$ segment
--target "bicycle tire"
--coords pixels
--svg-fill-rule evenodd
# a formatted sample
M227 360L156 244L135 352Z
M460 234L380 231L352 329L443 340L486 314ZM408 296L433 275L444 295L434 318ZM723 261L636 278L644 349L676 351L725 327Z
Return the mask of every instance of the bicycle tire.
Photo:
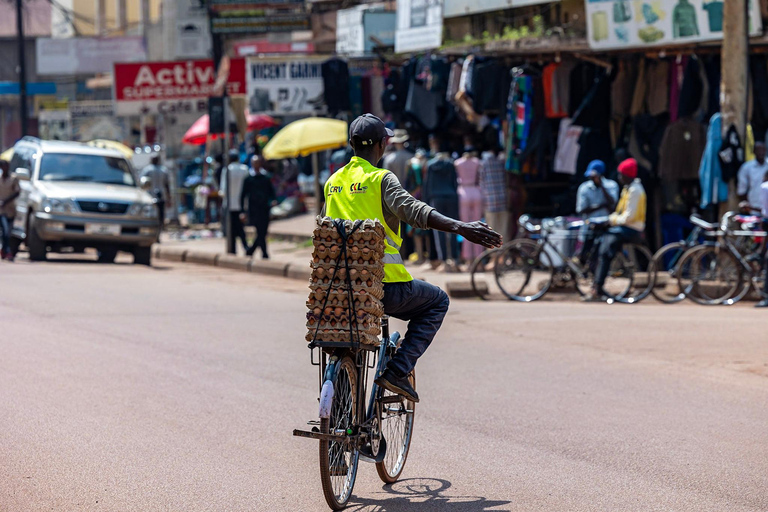
M398 406L397 417L405 415L405 421L388 423L388 419L393 419L391 415L385 419L382 409L380 418L381 432L386 440L387 450L383 461L376 463L377 472L381 480L388 485L397 481L403 471L408 455L412 438L415 409L415 403L402 397L403 401ZM410 384L416 389L415 369L409 375ZM395 394L383 389L382 397L392 396ZM396 404L382 404L389 407L387 412L392 412L389 408ZM387 429L392 429L391 435L387 435Z
M327 503L332 510L343 510L352 494L359 462L359 449L351 444L345 446L336 441L328 441L320 440L319 447L319 456L321 480L323 493ZM345 356L338 365L330 418L320 419L320 432L326 434L344 432L355 425L357 421L356 414L358 409L357 382L358 378L356 366L349 356ZM339 473L345 466L346 470L343 474Z
M690 247L686 242L681 241L668 244L660 249L654 254L651 266L651 277L653 280L653 286L651 292L655 298L661 302L668 304L673 304L678 303L686 298L686 292L679 287L677 276L682 269L680 264L685 253ZM666 293L667 284L661 289L656 288L660 282L659 275L663 273L669 279L673 280L673 286L677 286L678 294Z
M494 274L497 285L505 296L511 300L521 302L532 302L544 296L551 287L554 279L554 269L549 255L533 242L524 243L512 243L503 249L497 257L494 267Z
M501 250L501 248L495 248L493 249L487 249L474 260L470 269L470 274L471 286L474 294L482 300L488 300L487 296L480 291L477 286L476 275L487 258L495 257Z
M628 254L642 251L649 262L652 257L645 246L632 243L624 243L621 249L611 261L603 288L605 295L613 301L625 303L635 303L645 298L650 292L650 281L640 293L631 294L635 281L635 270L634 265L629 263ZM586 260L589 262L589 269L586 273L575 276L576 288L580 295L585 296L590 294L594 285L595 275L599 261L592 261L599 256L599 251L596 246Z
M739 286L743 283L743 271L738 261L729 251L716 245L701 245L686 252L681 261L681 266L688 269L685 273L690 276L684 280L683 274L678 276L680 289L685 291L688 298L700 305L719 305L735 296Z
M653 257L646 245L632 243L624 245L620 254L628 268L625 270L633 272L629 288L621 297L616 297L616 301L627 304L635 304L640 302L650 295L654 285L653 278L651 274L651 268ZM645 282L640 278L639 274L643 273L643 269L645 274Z

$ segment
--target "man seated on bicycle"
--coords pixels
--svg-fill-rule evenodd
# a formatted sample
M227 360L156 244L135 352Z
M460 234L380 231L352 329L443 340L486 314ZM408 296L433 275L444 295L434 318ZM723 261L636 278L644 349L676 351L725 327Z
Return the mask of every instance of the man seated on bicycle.
M614 181L604 177L606 170L604 162L599 160L595 160L589 163L585 176L588 179L579 186L577 193L576 212L585 220L607 217L615 208L619 195L619 185ZM594 235L586 222L579 233L579 238L582 243L581 249L573 257L583 266L594 244Z
M376 383L383 388L416 402L420 399L408 380L408 376L419 358L427 349L440 327L448 309L449 301L447 294L438 287L412 278L406 269L399 253L401 242L400 221L420 229L433 229L458 234L468 241L490 248L501 246L502 237L481 221L465 223L444 216L428 205L412 197L401 185L395 175L374 165L380 161L387 146L387 139L394 135L378 117L365 113L350 124L349 141L355 153L349 164L332 175L325 186L325 215L335 218L354 220L377 219L384 226L386 233L384 292L383 302L385 314L409 322L408 329L400 347Z
M609 227L603 236L600 243L598 265L595 274L595 280L592 291L585 299L596 301L602 300L607 295L603 289L607 277L611 262L621 249L624 243L635 242L640 239L645 228L647 203L646 193L638 176L638 165L635 159L630 158L620 163L618 167L618 181L623 188L616 211L608 217Z

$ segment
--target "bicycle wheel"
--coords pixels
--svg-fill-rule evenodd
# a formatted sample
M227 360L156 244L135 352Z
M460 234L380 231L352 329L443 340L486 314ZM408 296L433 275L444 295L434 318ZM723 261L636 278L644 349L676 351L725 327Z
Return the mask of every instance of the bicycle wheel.
M354 486L359 459L359 450L350 438L345 441L327 441L321 440L319 444L320 469L323 492L327 503L332 510L340 510L344 508L351 495ZM335 383L330 418L320 420L320 429L322 434L347 435L349 430L357 424L357 371L351 358L347 356L342 359L339 366Z
M682 301L686 296L685 291L679 287L678 274L684 270L680 264L683 256L690 246L684 242L675 242L667 245L658 250L653 257L651 268L651 277L653 280L653 286L651 292L656 299L667 304L672 304Z
M412 437L415 408L415 403L400 396L399 402L381 404L381 413L380 418L381 432L386 442L386 453L382 462L376 463L377 472L382 481L388 484L394 483L402 473L408 454ZM414 369L409 376L410 383L415 388L416 382ZM385 390L383 390L382 398L399 396Z
M526 243L513 243L503 249L497 257L494 271L496 282L501 290L509 299L522 302L531 302L540 298L548 291L552 284L554 276L554 269L549 255L533 242Z
M478 286L480 282L479 275L485 273L487 265L492 264L501 250L500 248L495 248L493 249L489 249L480 254L473 262L470 271L471 286L474 294L483 300L487 300L487 293L484 293Z
M653 258L648 248L643 245L637 244L624 244L622 250L617 256L614 261L616 265L612 266L618 273L628 276L631 274L630 285L623 295L615 297L620 303L633 304L640 302L650 294L654 284L651 274L651 266ZM619 265L624 267L619 269Z
M686 292L688 298L699 304L706 305L719 305L734 297L743 284L743 272L738 260L728 251L715 245L707 245L693 248L684 255L681 265L685 273L678 276L680 289Z

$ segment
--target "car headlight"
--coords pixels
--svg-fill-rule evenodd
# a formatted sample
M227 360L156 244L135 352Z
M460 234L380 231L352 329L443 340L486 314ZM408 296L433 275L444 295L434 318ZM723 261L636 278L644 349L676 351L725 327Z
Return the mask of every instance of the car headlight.
M153 204L134 203L128 208L127 214L134 217L153 218L157 218L157 213L155 205Z
M42 202L42 209L47 213L60 213L69 214L79 212L78 208L74 201L70 199L47 199Z

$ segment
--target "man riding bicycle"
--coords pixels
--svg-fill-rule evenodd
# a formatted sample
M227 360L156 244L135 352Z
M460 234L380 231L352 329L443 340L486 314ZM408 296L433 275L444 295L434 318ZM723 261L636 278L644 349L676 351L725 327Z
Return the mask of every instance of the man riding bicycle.
M332 175L325 185L325 215L348 220L377 219L384 226L386 233L384 292L383 304L385 314L409 322L408 329L400 347L384 372L374 381L381 387L415 402L419 401L418 395L409 382L408 375L413 369L418 359L427 349L439 329L448 310L449 302L447 294L438 287L422 281L414 280L405 267L399 252L401 244L400 221L422 229L432 229L461 235L465 240L491 248L500 246L503 238L483 222L462 222L444 216L428 205L412 197L401 185L395 175L374 165L380 161L384 154L388 138L394 135L379 118L371 114L364 114L350 124L349 142L355 153L349 164Z

